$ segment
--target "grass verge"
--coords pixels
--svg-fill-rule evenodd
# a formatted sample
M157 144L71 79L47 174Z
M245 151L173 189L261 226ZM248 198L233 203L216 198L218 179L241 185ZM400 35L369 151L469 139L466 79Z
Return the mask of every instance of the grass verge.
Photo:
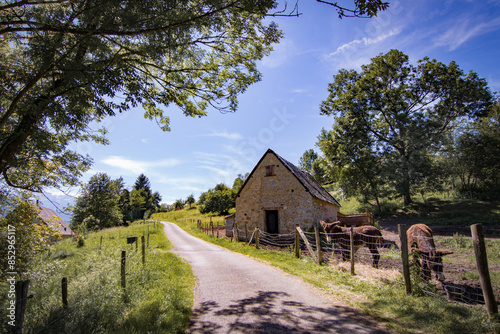
M73 240L66 240L58 243L54 252L41 255L35 267L26 275L30 280L29 294L34 295L28 302L24 325L25 333L184 333L189 324L193 300L192 293L195 281L190 267L185 261L167 251L172 247L161 228L156 228L151 224L134 224L126 228L115 228L88 234L85 239L85 245L79 248ZM149 245L146 251L146 263L142 263L141 244L136 252L136 245L127 245L126 236L148 236L149 232ZM127 250L126 269L126 289L121 288L120 270L122 249ZM68 306L64 308L61 301L61 277L68 277ZM2 293L2 299L7 295ZM1 300L3 305L7 301Z

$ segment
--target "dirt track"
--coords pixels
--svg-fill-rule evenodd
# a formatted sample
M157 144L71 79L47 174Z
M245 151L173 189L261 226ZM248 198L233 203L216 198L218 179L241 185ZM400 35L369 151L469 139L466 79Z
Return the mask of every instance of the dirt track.
M346 305L328 300L321 295L319 291L295 277L287 274L276 268L242 255L203 241L190 235L173 223L164 223L166 236L174 245L174 251L189 262L197 279L195 291L195 303L190 327L188 333L361 333L388 333L383 327L364 314Z

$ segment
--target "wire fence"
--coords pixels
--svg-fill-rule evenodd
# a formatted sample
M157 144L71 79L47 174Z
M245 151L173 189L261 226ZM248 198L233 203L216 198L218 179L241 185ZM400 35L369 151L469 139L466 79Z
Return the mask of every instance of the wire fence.
M120 245L116 244L117 239L125 241L127 236L101 237L97 244L83 246L87 251L89 247L96 247L97 251L83 253L64 250L42 254L39 259L39 265L34 269L23 274L22 281L17 281L16 288L25 286L24 293L16 291L16 305L26 304L23 310L16 308L15 323L15 333L52 333L66 327L65 322L78 323L78 318L86 317L80 322L88 324L88 328L97 328L103 317L112 317L121 312L121 305L128 302L129 289L125 287L124 282L135 289L143 284L146 279L144 268L151 253L149 246L149 226L143 236L135 239L134 243L129 243ZM80 257L78 266L68 266L63 259L70 257ZM97 314L93 317L89 317L85 312L95 313L98 308L107 315Z
M258 229L250 230L235 224L232 228L235 240L262 247L291 252L296 249L296 240L299 240L298 248L303 256L320 256L319 262L344 268L351 262L351 254L353 254L352 263L357 265L361 264L367 267L375 267L368 273L381 275L375 270L395 272L395 278L404 272L401 248L402 244L400 238L396 235L380 235L363 233L367 228L354 229L352 237L348 228L338 233L318 233L319 239L314 232L302 231L303 237L297 238L296 232L284 234L271 234ZM485 304L485 298L478 269L476 265L476 257L472 244L472 239L457 235L452 238L438 238L438 247L453 246L454 253L437 249L432 236L418 235L414 241L414 247L409 247L409 266L411 270L411 281L414 285L412 291L446 298L450 301L468 304ZM500 286L494 283L493 287L495 300L500 299ZM210 233L210 227L199 222L199 228ZM500 244L497 248L493 248L493 252L500 253ZM422 246L418 249L417 245L431 245L426 248ZM226 228L219 225L219 229L223 230ZM495 270L500 265L494 264ZM318 254L318 244L320 249Z

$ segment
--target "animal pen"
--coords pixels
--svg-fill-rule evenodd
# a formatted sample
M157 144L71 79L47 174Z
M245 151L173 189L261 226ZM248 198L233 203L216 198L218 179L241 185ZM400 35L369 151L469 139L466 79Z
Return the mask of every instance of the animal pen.
M418 252L408 252L406 237L406 226L400 225L399 235L383 235L384 243L373 248L379 249L376 254L369 246L370 236L358 236L367 240L363 246L357 246L352 233L324 233L321 228L316 228L312 231L304 231L298 225L293 233L283 234L271 234L258 229L250 230L244 225L233 224L231 239L261 248L291 252L295 256L310 256L319 264L328 264L350 272L356 275L356 267L365 268L375 265L375 259L380 270L391 270L402 274L407 294L416 290L425 294L444 297L451 301L470 305L485 304L489 315L498 313L497 304L500 294L500 286L492 286L489 276L484 237L475 235L474 231L477 227L472 226L474 249L467 248L463 251L450 255L443 265L446 278L444 281L426 280L422 277L422 269L415 263L419 263ZM456 235L452 238L439 238L438 245L446 247L452 243L456 248L470 241L462 235ZM225 226L198 222L198 228L215 237L219 231L225 231ZM367 272L371 275L376 275L377 269L373 268ZM499 264L493 263L493 269L498 272Z

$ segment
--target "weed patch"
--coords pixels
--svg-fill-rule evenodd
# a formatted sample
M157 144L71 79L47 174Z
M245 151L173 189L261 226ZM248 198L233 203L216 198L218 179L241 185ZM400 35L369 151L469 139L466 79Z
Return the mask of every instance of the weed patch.
M188 264L177 256L167 251L171 245L160 226L156 229L152 224L134 224L126 228L112 229L86 235L84 245L79 246L74 241L68 240L56 244L56 250L41 257L39 262L32 271L25 273L23 279L30 279L30 293L34 296L28 302L24 325L27 333L184 333L188 325L193 301L192 293L194 285L194 277ZM146 264L142 264L141 250L137 251L135 245L127 245L126 236L147 236L149 231L149 247L146 253ZM122 248L127 251L127 262L126 289L121 288L120 269ZM68 307L63 307L61 300L61 277L68 277Z

